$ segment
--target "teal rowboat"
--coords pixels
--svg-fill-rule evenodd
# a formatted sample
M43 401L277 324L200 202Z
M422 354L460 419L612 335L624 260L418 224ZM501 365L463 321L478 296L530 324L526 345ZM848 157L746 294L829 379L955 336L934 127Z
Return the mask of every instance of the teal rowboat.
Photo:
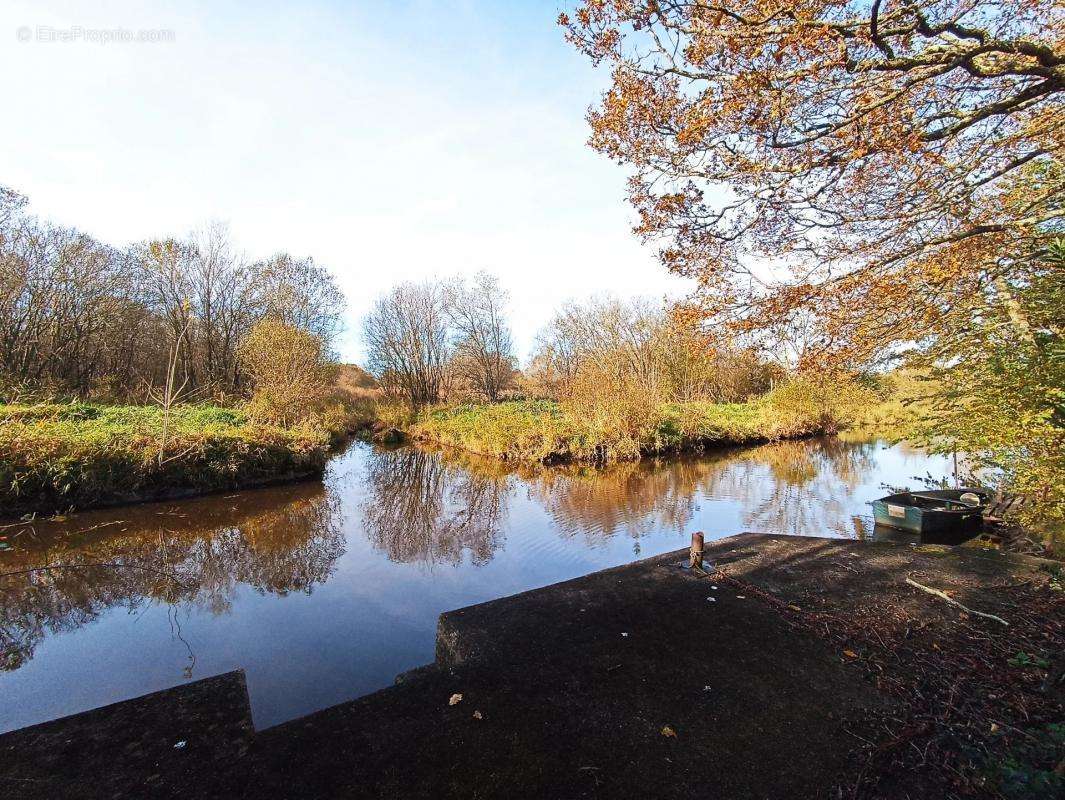
M872 502L875 523L918 534L949 533L962 530L980 524L983 512L991 497L991 492L983 489L960 488L952 489L906 492L889 495Z

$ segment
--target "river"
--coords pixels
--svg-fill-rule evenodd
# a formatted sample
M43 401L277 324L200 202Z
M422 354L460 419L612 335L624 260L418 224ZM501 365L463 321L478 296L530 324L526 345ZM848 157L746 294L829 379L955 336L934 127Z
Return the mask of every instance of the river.
M903 445L829 438L767 445L597 469L589 467L513 467L464 455L406 447L387 449L356 442L331 460L324 481L77 514L0 529L0 701L0 731L10 730L238 668L245 670L255 725L261 729L387 686L398 673L433 661L437 616L443 611L519 592L687 546L692 531L703 530L708 541L744 531L864 538L874 535L868 501L885 493L883 485L914 485L914 476L949 474L948 462Z

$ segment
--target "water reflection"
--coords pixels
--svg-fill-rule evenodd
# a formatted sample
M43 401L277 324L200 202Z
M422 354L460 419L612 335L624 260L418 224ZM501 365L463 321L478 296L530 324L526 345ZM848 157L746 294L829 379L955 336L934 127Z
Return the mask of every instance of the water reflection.
M379 451L371 457L367 471L368 498L363 502L363 524L370 541L393 561L403 563L459 563L467 551L475 565L486 564L503 543L501 528L507 513L506 501L512 489L508 477L490 469L489 465L468 463L465 469L454 460L447 461L438 454L412 448Z
M0 670L16 670L32 657L35 647L47 635L77 630L117 607L134 614L150 603L197 608L216 615L228 613L237 587L244 584L261 594L310 593L315 585L326 581L344 548L337 499L319 486L302 486L270 492L267 508L244 511L231 505L229 524L211 528L221 511L220 503L208 500L167 508L148 506L127 510L119 532L79 541L76 525L101 531L97 520L105 511L57 524L27 525L22 531L31 547L3 553L0 564Z
M663 528L680 531L691 527L703 503L717 500L740 504L744 529L800 535L865 535L862 527L853 519L851 499L855 488L867 480L876 467L874 443L846 444L835 439L776 442L753 448L717 452L706 456L620 464L604 469L582 468L542 468L525 474L530 495L550 513L560 535L593 538L624 533L634 539Z
M704 457L619 464L611 467L516 468L466 454L407 448L373 450L367 457L360 510L362 527L369 542L393 562L426 566L460 564L466 556L475 567L488 563L505 542L504 530L516 485L548 514L558 537L582 539L586 546L621 533L636 541L634 554L641 554L640 538L659 530L682 531L692 528L701 504L723 499L740 505L744 529L811 535L835 534L867 537L867 526L849 502L852 491L874 470L874 445L827 440L778 443ZM237 588L244 584L262 595L307 592L327 580L345 546L339 493L305 485L237 496L247 508L211 498L165 507L150 506L84 515L56 525L35 526L37 546L4 553L0 559L6 577L0 578L0 669L19 669L46 634L76 630L114 607L135 613L147 602L193 607L216 615L228 613ZM115 527L115 514L124 515L119 532L87 538L75 534L81 528Z
M71 519L0 528L0 732L235 668L245 668L257 726L274 724L387 685L399 672L432 661L438 613L686 546L690 531L704 529L708 540L747 530L865 538L874 534L866 502L919 473L948 471L945 462L897 447L829 439L771 444L686 458L641 461L607 468L511 466L465 454L412 448L381 449L358 443L333 460L324 484L307 484L75 515Z
M864 537L860 526L856 527L853 512L853 495L856 488L869 479L875 465L873 444L846 444L834 439L813 440L777 443L756 448L737 463L715 474L706 490L711 494L739 499L744 509L744 525L750 530L808 535L831 535Z

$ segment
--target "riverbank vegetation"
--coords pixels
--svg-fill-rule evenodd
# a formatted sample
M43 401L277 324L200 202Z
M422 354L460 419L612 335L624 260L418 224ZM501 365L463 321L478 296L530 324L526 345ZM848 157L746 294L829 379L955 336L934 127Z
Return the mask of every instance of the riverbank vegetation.
M715 10L696 4L635 4L618 0L593 0L559 17L571 44L609 71L611 84L588 116L593 148L631 169L630 200L638 216L637 234L658 246L663 266L698 283L687 310L692 318L722 337L792 346L799 370L857 370L880 375L903 366L926 378L917 416L918 440L941 452L959 452L1007 489L1027 496L1029 521L1065 530L1065 353L1063 349L1065 225L1059 15L1053 4L1015 0L1003 4L943 2L857 8L847 4L782 3L770 14L746 2Z
M283 253L261 261L248 261L234 252L224 226L212 225L183 239L159 239L115 249L76 230L43 222L25 212L26 199L7 189L0 191L0 514L44 512L171 495L228 489L321 472L330 442L368 423L374 406L361 369L337 364L331 345L340 328L344 299L330 273L309 259L297 259Z
M474 294L452 284L403 284L380 299L365 324L371 359L388 401L377 410L381 430L398 429L413 437L508 460L550 462L570 460L604 462L638 458L646 455L829 433L848 423L854 406L872 398L856 380L842 374L801 379L756 351L718 345L701 328L675 316L666 304L604 297L566 305L542 331L529 366L522 373L516 369L505 312L507 298L492 280L481 276Z
M311 374L334 381L326 385L291 384L291 397L267 384L246 402L225 407L208 403L177 403L169 407L156 405L124 405L25 399L21 402L0 403L0 509L3 516L24 513L44 513L233 489L320 475L332 448L352 433L369 427L375 418L377 392L354 389L333 378L337 365L320 363L312 367ZM281 350L276 363L292 363ZM342 376L358 369L346 364Z
M644 456L787 439L833 432L844 423L844 414L828 412L823 408L801 411L781 409L779 397L772 395L745 403L715 403L695 401L665 404L642 415L639 426L614 425L612 420L604 416L585 418L573 407L550 400L514 401L493 404L449 406L424 412L408 427L412 437L507 460L544 462L575 461L607 462L640 458Z
M208 405L181 405L168 414L154 406L108 406L78 403L58 404L0 404L0 505L7 513L24 512L50 513L93 506L210 492L317 474L324 468L330 440L327 430L315 425L282 426L260 423L241 410Z

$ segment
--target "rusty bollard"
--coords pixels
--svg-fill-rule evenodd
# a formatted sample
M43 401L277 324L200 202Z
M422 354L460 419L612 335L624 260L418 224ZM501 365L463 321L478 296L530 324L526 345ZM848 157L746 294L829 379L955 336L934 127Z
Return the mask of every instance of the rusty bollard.
M703 565L704 535L702 531L692 533L692 539L690 553L689 568L693 569L697 568L702 569Z

